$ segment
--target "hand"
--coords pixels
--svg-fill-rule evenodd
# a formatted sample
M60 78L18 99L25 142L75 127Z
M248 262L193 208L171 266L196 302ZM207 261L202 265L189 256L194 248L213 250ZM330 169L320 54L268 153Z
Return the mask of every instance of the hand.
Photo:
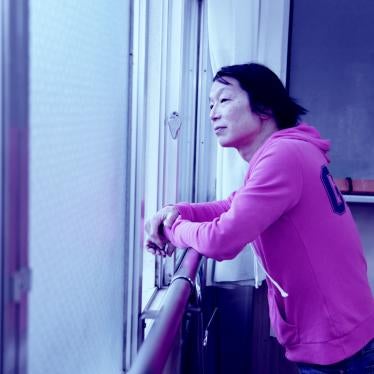
M147 250L153 254L165 256L167 254L169 257L174 252L175 248L166 238L163 234L163 226L171 227L179 215L178 210L173 206L166 206L158 211L150 220L146 222L145 226L145 230L148 235L145 245Z

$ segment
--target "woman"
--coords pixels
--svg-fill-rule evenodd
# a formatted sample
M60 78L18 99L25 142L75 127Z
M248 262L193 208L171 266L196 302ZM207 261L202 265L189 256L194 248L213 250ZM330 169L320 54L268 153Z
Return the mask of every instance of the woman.
M224 67L215 75L210 95L210 116L213 128L221 146L236 148L243 159L248 162L248 170L243 186L232 194L227 200L195 204L181 203L161 209L146 225L148 236L146 244L148 251L165 256L165 244L169 242L178 247L191 247L206 256L218 260L230 259L236 256L247 243L253 242L257 259L267 276L270 319L278 340L285 348L287 359L297 362L301 373L339 372L350 368L361 374L374 364L373 340L374 334L374 301L367 278L367 267L358 233L351 214L328 169L330 141L322 139L315 128L299 121L306 110L289 97L281 82L273 72L264 66L254 63ZM160 235L160 226L165 230Z

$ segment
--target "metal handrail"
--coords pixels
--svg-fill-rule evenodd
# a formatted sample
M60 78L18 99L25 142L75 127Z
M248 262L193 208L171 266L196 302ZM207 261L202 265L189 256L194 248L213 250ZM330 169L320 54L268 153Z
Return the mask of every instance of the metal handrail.
M184 257L180 267L173 277L165 298L164 304L160 311L158 316L142 345L128 373L133 374L157 374L162 373L175 340L188 302L189 297L194 288L194 282L202 256L193 249L189 249Z

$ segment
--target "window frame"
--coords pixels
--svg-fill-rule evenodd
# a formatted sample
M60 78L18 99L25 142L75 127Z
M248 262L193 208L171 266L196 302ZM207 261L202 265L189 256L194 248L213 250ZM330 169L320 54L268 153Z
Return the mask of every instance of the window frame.
M29 38L28 29L29 25L28 0L19 1L5 0L1 4L0 15L1 19L0 25L3 32L1 36L1 107L1 162L2 166L1 185L1 228L2 232L1 257L0 263L1 267L1 352L0 367L3 372L26 373L27 363L27 307L31 273L28 264L28 174L29 152L28 140L29 126L28 120L29 106L29 78L28 74L29 62L28 54Z
M150 299L142 311L142 290L143 238L144 222L148 212L155 212L163 206L182 200L196 201L196 172L197 128L199 120L201 80L206 69L207 44L204 44L205 52L201 49L201 13L205 3L199 0L179 1L164 0L157 4L157 9L152 9L152 0L131 1L131 46L130 54L132 62L130 97L130 126L131 138L129 158L129 188L127 201L129 201L128 238L128 273L129 279L127 285L124 368L129 368L144 337L145 321L152 313L151 320L157 317L152 308L157 304L182 258L184 251L180 250L170 258L157 258L155 262L155 287ZM176 140L171 137L167 121L170 115L175 111L181 114L182 127ZM155 21L149 17L160 17L161 27L155 34L149 35ZM147 154L150 148L156 151L155 157L148 161ZM162 45L152 46L152 40L159 38ZM207 94L204 98L204 118L208 102ZM183 51L182 46L188 46L187 59ZM207 115L203 127L211 134L210 127L206 128ZM151 206L147 206L145 198L152 200ZM147 111L147 105L150 101L154 105ZM145 140L152 138L151 147ZM182 45L177 51L172 45ZM199 54L204 53L204 64ZM151 92L157 92L157 97L151 96ZM186 21L183 25L181 14ZM148 186L152 183L152 192ZM181 131L186 131L181 138ZM146 174L147 181L143 181Z

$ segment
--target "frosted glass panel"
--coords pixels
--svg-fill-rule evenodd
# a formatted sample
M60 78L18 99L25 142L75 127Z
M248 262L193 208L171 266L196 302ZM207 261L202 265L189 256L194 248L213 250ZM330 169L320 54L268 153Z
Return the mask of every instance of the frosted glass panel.
M108 374L122 373L124 271L124 233L127 106L128 45L129 31L129 1L75 0L40 0L30 2L31 69L30 73L31 93L30 145L31 151L30 181L30 261L33 273L33 281L29 307L29 374Z

